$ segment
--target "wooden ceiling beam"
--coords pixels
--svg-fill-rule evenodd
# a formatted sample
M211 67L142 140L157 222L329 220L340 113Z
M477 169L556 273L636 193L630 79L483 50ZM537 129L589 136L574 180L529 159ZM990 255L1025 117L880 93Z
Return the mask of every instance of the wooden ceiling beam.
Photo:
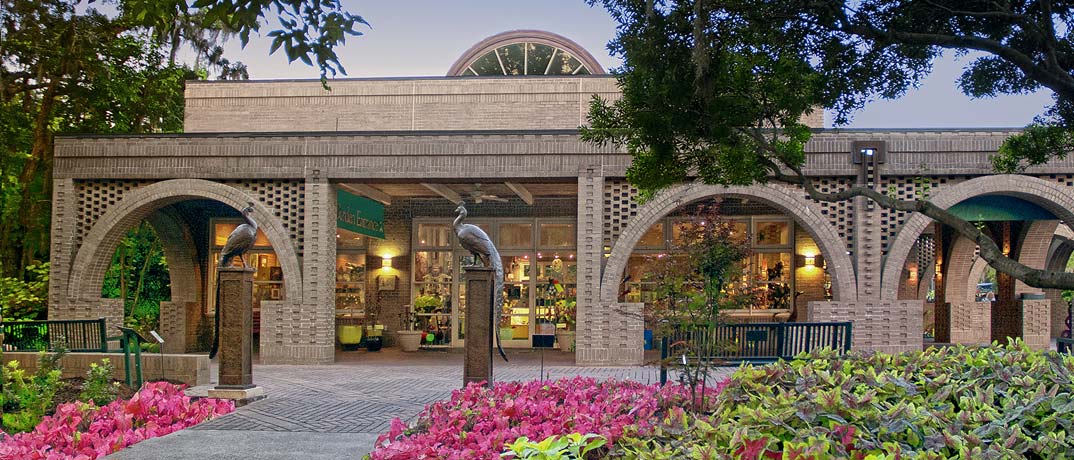
M427 188L438 195L456 204L463 202L462 196L446 185L442 184L422 183L421 185Z
M532 206L535 202L534 198L532 194L524 185L519 183L505 182L505 185L517 195L521 199L528 205Z
M338 183L338 185L346 191L372 199L386 205L391 205L391 195L388 194L372 186L364 184Z

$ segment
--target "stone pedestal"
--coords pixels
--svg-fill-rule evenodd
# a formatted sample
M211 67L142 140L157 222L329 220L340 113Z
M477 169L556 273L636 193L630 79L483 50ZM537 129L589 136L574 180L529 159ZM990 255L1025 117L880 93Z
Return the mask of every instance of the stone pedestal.
M253 384L252 371L252 326L253 268L229 268L218 270L219 295L217 305L220 326L219 363L219 377L217 386L208 392L210 397L232 399L246 402L264 397L262 389L258 388Z
M490 387L493 375L492 371L493 345L492 336L495 325L490 323L490 317L494 304L495 273L492 268L480 267L465 267L462 279L466 287L466 304L465 308L467 320L465 326L466 336L464 370L464 386L473 382L485 382L485 387Z

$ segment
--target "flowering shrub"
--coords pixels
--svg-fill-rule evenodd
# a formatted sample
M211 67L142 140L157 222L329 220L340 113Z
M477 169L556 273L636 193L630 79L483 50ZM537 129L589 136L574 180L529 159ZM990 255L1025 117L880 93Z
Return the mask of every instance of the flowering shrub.
M0 458L37 459L93 459L100 458L143 440L168 434L197 424L214 417L226 414L234 410L232 401L208 399L193 401L182 393L182 388L165 382L146 383L130 400L118 400L99 408L91 403L70 403L58 405L54 415L44 418L32 432L5 437L0 444Z
M647 435L622 437L613 448L611 458L631 460L694 458L729 460L850 458L876 460L919 459L1064 459L1074 450L1074 357L1031 350L1018 340L1009 345L973 348L958 346L891 355L853 352L842 356L829 350L813 352L808 359L738 370L707 416L668 416Z
M498 383L491 390L475 384L454 392L449 400L432 404L423 411L413 427L408 427L398 419L392 421L390 431L379 438L374 451L368 456L373 460L397 460L427 458L452 459L497 459L506 444L524 436L530 439L545 439L551 436L577 433L601 435L610 444L624 435L643 435L670 410L686 403L689 397L686 389L677 385L649 386L634 382L604 381L580 377L555 381L514 382ZM722 383L708 392L708 401L724 387Z

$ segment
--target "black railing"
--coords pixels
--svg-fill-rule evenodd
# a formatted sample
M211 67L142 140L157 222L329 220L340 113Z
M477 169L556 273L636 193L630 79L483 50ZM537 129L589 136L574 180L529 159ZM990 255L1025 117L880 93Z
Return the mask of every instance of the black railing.
M105 332L105 318L93 320L58 320L36 321L16 321L0 323L4 334L3 348L7 351L52 351L61 346L72 352L107 352L107 340Z
M1070 354L1074 355L1074 338L1057 338L1057 352L1062 353Z
M827 347L842 351L850 350L852 333L852 322L826 322L822 323L769 323L731 324L715 326L699 325L681 325L676 327L661 340L661 362L666 362L673 356L676 364L680 362L679 357L694 362L699 360L718 365L736 365L744 362L757 363L769 363L780 359L789 360L799 354ZM662 364L661 381L666 383L666 369Z

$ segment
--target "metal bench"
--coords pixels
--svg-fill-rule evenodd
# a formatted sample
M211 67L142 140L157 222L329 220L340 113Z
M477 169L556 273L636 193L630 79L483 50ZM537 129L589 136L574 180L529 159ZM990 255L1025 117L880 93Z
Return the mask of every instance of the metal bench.
M61 345L70 352L107 352L107 339L105 329L105 318L100 318L95 320L56 320L34 321L13 321L0 323L4 336L4 350L9 351L53 351Z
M730 324L714 326L702 325L681 325L674 327L671 333L661 339L661 382L665 384L667 371L665 363L671 357L682 356L683 360L693 362L701 361L723 366L736 366L742 363L771 363L780 359L789 360L802 353L827 347L844 352L850 350L852 333L852 322L819 322L815 323L766 323Z

